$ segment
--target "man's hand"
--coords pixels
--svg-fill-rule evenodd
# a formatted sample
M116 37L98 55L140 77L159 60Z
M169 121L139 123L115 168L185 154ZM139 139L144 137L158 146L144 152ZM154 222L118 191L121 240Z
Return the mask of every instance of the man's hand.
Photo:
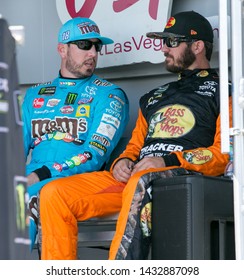
M36 183L40 181L39 178L36 173L33 172L31 173L27 176L27 186L34 185L32 184Z
M131 174L131 176L135 174L137 172L145 170L152 168L161 168L165 167L165 163L163 158L161 157L145 157L136 164L134 166L133 170Z
M127 183L129 179L131 176L134 165L133 161L130 160L125 158L126 159L120 159L115 165L112 172L113 172L113 175L116 180L125 183Z

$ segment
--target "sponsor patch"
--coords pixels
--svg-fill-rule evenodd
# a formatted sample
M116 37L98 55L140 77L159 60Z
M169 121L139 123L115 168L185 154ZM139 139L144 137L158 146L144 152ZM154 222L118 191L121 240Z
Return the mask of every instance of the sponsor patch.
M57 105L58 105L61 100L59 99L49 99L47 103L47 107L53 107Z
M45 109L46 110L39 111L35 110L34 113L35 114L46 114L53 113L56 111L53 109L49 110Z
M78 131L82 132L87 129L86 128L86 124L80 124L76 118L69 118L65 116L66 117L55 117L55 119L42 118L38 119L32 119L31 123L32 127L31 128L32 134L32 138L37 138L44 134L47 132L52 133L50 132L58 133L56 132L62 133L61 139L64 137L65 133L69 132L75 140L76 142L76 138L79 138Z
M75 109L71 106L67 106L69 105L65 106L64 106L60 108L60 112L63 114L71 114L74 110Z
M198 72L196 76L202 77L206 77L210 74L209 73L207 70L203 70L199 72L199 74Z
M106 113L107 113L114 116L119 119L121 120L121 114L117 112L116 112L110 108L106 108Z
M152 144L148 146L146 146L141 149L141 153L146 153L146 154L158 152L167 152L182 151L183 149L183 147L179 145L164 143L155 143L157 144Z
M32 88L36 88L36 87L49 85L53 82L50 81L48 82L42 83L38 83L32 86Z
M165 27L166 28L172 28L170 27L174 26L176 21L174 17L170 17Z
M111 83L107 81L103 81L99 79L96 79L92 82L98 86L111 86L112 84Z
M110 106L113 110L117 112L121 112L122 110L122 104L121 106L120 102L116 101L112 101L111 103L110 101Z
M85 91L87 93L90 95L96 95L97 88L96 87L86 86Z
M73 93L69 92L67 95L66 100L65 98L65 103L63 104L67 105L74 104L77 98L78 94L77 93Z
M120 123L119 119L116 118L111 115L107 114L104 113L102 117L102 121L109 123L113 125L117 128L119 128L120 124Z
M191 131L195 124L195 118L193 114L189 108L179 104L172 105L166 106L162 108L153 114L149 122L149 131L147 137L158 138L177 138L186 134Z
M86 105L82 104L84 105L79 105L76 111L76 115L74 116L79 117L83 117L81 116L89 117L90 115L90 105Z
M120 102L123 106L125 103L121 98L113 94L109 94L109 98L113 98Z
M101 150L105 153L107 152L107 151L106 147L99 143L94 141L92 141L88 143L90 144L90 145L95 147Z
M102 135L106 136L111 140L112 140L116 131L116 129L112 126L109 124L107 124L103 122L101 122L96 132Z
M107 147L110 146L110 141L106 140L108 139L104 137L97 134L93 134L92 137L92 139L97 141L101 143L103 145Z
M60 81L59 85L60 83L60 86L74 86L77 84L75 82L67 81Z
M35 98L33 102L33 107L37 109L37 108L41 108L44 104L44 98Z
M53 164L53 168L60 172L62 172L62 171L74 168L76 166L80 165L81 163L84 164L87 160L91 160L92 158L92 154L90 152L86 152L86 151L82 154L78 154L77 156L73 156L72 158L67 160L61 164L59 163L55 163Z
M169 84L162 86L157 89L154 93L155 96L157 96L157 98L162 96L162 93L166 91L169 87Z
M38 95L53 95L55 93L56 89L56 87L54 86L50 87L43 87L39 90Z
M208 162L212 159L213 155L211 151L206 149L198 149L200 150L196 150L189 152L184 152L183 155L184 159L190 163L198 165L204 164Z
M90 98L83 98L78 101L78 105L90 103L92 102L94 98L92 97L88 97Z

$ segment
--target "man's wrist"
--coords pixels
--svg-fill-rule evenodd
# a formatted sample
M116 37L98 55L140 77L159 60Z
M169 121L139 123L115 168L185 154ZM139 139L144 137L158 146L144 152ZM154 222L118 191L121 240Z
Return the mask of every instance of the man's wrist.
M165 164L166 167L171 166L179 166L181 165L180 162L177 157L176 154L173 153L165 156L163 156L163 157Z
M42 167L37 169L33 171L36 175L37 174L38 177L40 181L50 178L51 178L51 173L49 169L49 168L44 165Z

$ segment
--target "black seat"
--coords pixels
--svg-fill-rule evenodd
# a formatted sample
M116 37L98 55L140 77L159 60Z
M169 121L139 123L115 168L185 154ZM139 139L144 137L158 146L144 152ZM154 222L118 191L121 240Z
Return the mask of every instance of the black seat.
M218 177L196 176L181 176L178 177L155 180L152 187L153 192L152 215L152 259L168 260L191 259L197 260L202 259L235 259L234 222L233 193L233 182L229 179Z

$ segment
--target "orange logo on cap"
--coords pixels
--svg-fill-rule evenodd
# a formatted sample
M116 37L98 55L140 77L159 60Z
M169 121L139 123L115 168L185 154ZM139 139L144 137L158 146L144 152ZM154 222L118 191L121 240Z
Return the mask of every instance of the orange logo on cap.
M197 35L197 32L195 30L191 30L190 33L192 35Z
M174 17L170 17L165 27L166 28L170 28L174 25L175 25L176 20L175 19Z

